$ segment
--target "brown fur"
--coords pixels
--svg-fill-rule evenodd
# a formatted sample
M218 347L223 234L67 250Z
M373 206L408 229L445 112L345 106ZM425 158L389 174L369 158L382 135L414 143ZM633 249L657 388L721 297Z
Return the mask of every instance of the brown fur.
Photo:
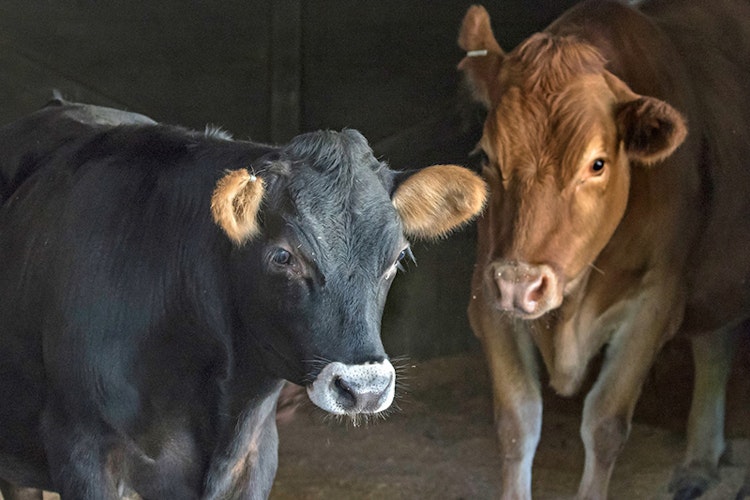
M573 36L561 37L553 37L546 33L537 33L526 40L511 54L506 57L506 63L503 68L508 74L508 84L521 87L528 92L535 93L554 94L565 88L573 79L577 79L585 75L597 75L602 73L605 61L599 52L590 45L582 42Z
M392 201L401 218L406 236L428 239L445 236L454 229L472 218L482 210L486 201L487 191L485 183L476 175L464 168L452 165L435 165L424 169L412 175L400 185L394 194Z
M741 188L750 184L746 160L750 152L750 86L744 76L750 68L750 54L741 47L719 47L716 40L740 40L750 35L750 5L730 0L709 7L695 0L656 1L644 5L662 24L620 3L588 0L506 55L494 40L487 11L477 5L467 10L458 43L465 51L487 49L487 56L466 57L459 65L488 112L480 145L489 158L483 172L492 189L488 207L478 224L479 242L469 313L472 328L483 343L493 381L496 427L503 457L503 498L530 497L531 465L540 430L541 400L534 350L539 349L553 387L563 396L578 392L591 359L606 347L607 357L585 403L581 431L587 458L578 493L579 498L604 498L616 458L627 437L633 410L656 353L680 326L692 332L713 333L710 341L693 343L698 383L690 418L687 469L712 473L723 450L721 411L723 383L731 357L731 330L750 314L750 262L744 249L750 236L750 204ZM697 479L679 470L673 487L689 492ZM700 41L680 29L685 25L701 33ZM692 121L689 135L685 115Z
M250 174L246 169L239 169L229 172L222 178L218 182L211 198L211 209L214 220L235 244L240 245L257 235L260 229L257 219L257 215L264 195L264 181L260 178Z

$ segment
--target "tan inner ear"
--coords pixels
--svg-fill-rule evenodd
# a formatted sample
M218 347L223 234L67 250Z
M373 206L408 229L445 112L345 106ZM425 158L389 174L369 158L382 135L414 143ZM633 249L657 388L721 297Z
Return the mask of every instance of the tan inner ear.
M426 168L412 175L397 188L392 201L400 216L407 236L428 239L443 236L478 215L483 208L487 197L487 187L483 180L477 175L465 168L453 165L439 165Z
M259 233L260 227L257 220L257 216L265 190L264 180L251 174L245 169L239 169L229 172L218 181L211 200L211 209L214 221L220 226L231 240L239 246Z

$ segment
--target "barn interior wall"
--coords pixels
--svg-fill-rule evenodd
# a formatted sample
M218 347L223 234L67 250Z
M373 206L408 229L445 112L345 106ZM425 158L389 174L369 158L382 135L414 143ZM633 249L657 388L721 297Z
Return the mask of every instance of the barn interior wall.
M207 124L219 125L239 138L280 142L303 130L357 128L369 138L378 156L399 168L413 168L440 162L464 162L478 135L477 114L456 112L461 79L454 68L462 55L456 44L458 26L471 1L442 2L389 0L374 2L339 0L221 0L209 2L187 2L175 0L5 0L0 3L0 123L6 123L41 106L57 88L68 99L118 107L146 114L160 121L201 129ZM415 244L418 264L396 280L384 318L383 337L392 355L425 358L476 348L465 314L474 255L474 231L469 227L444 241ZM498 40L508 50L533 31L540 29L571 4L572 0L505 0L487 2Z

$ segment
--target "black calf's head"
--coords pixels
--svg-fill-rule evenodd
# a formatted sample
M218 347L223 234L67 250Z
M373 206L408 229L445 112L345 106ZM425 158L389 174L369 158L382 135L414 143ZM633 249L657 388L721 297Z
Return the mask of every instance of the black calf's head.
M476 215L485 203L485 185L479 177L459 166L433 166L411 174L394 188L395 173L375 159L365 139L354 130L339 132L318 132L299 136L279 152L254 167L255 175L243 169L228 173L218 184L211 203L215 221L235 243L232 260L233 291L247 335L260 345L267 368L277 376L305 386L312 401L325 410L340 414L373 413L386 409L393 399L395 374L380 341L380 323L386 296L401 261L410 254L408 236L427 238L441 236Z

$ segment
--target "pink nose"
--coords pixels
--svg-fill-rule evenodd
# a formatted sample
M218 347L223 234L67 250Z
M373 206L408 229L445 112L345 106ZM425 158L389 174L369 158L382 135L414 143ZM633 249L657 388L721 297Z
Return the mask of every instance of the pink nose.
M522 262L512 261L499 261L490 265L488 271L492 274L490 282L494 285L496 307L504 311L508 311L527 319L535 318L560 305L562 296L557 275L549 265L533 265Z

